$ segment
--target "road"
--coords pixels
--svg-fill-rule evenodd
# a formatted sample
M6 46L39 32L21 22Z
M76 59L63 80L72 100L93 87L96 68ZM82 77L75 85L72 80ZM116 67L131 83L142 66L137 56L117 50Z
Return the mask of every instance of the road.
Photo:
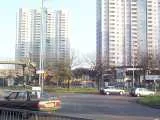
M62 113L66 115L76 116L80 117L93 119L96 120L160 120L160 109L155 109L140 105L136 103L136 99L138 99L134 97L122 96L111 96L95 95L75 94L64 94L66 95L61 95L60 97L62 101L62 109L58 111L58 113Z

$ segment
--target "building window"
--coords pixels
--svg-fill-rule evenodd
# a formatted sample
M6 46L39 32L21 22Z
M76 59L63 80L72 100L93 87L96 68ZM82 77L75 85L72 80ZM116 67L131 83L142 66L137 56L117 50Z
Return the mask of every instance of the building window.
M148 21L148 23L152 23L152 21Z
M115 5L115 3L110 3L110 5Z
M132 8L132 10L137 10L137 8Z
M110 11L110 13L115 13L115 11Z

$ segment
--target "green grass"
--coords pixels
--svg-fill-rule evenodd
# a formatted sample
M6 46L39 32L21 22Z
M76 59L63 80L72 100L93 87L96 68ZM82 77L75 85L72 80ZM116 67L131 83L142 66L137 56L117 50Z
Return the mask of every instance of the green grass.
M159 91L155 94L158 96L160 96L160 91Z
M2 89L15 90L31 90L31 88L32 87L28 86L23 87L25 86L12 86L8 87L0 88Z
M51 93L76 93L91 94L97 94L98 92L97 88L68 88L70 89L66 88L62 88L54 87L56 88L49 86L50 87L45 86L44 91ZM14 86L10 87L0 88L1 89L16 90L31 90L31 87L29 86L24 87L22 86Z
M147 97L143 97L139 99L139 101L142 105L143 104L151 106L160 106L160 96L145 96Z
M98 92L97 88L68 88L70 89L66 88L56 88L46 87L43 89L47 92L54 93L77 93L90 94L97 94Z

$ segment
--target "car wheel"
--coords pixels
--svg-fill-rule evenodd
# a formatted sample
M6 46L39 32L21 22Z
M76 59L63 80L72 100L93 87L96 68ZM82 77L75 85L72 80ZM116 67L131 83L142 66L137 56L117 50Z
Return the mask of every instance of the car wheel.
M109 93L107 90L106 95L110 95L110 91Z
M137 94L137 97L140 97L140 94Z
M121 90L119 94L122 95L123 95L123 92Z
M154 94L150 94L150 96L154 96Z
M22 112L21 116L22 114L22 119L28 119L33 115L26 112Z

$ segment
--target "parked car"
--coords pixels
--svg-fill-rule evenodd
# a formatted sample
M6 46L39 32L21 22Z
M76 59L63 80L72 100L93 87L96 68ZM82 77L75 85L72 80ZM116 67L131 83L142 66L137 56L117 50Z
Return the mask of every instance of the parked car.
M107 95L114 94L118 94L122 95L125 94L125 91L122 89L117 88L113 86L108 86L106 87L101 89L100 91L101 95L102 93Z
M130 92L130 95L133 96L139 96L137 97L141 96L144 96L155 95L155 92L150 90L146 88L132 88Z
M0 107L5 107L9 108L22 109L30 110L41 111L46 111L50 112L54 110L57 110L61 108L61 102L59 98L55 96L51 96L48 94L44 92L40 94L40 97L37 96L39 96L36 91L15 91L11 92L8 96L4 97L4 100L0 100Z
M0 97L2 97L2 98L7 96L13 91L6 89L5 89L1 91L1 96Z

